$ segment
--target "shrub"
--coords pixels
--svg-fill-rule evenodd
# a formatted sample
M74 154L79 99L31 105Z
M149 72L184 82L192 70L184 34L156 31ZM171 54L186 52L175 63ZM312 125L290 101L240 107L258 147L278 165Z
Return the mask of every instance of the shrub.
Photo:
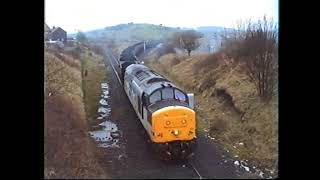
M223 37L223 46L221 50L223 52L229 57L231 57L235 59L237 63L241 63L243 69L255 85L260 96L263 100L268 101L270 100L276 91L275 90L277 81L278 63L277 61L278 55L277 27L273 21L268 21L265 16L261 22L260 20L256 23L252 23L249 21L245 23L239 24L237 32L236 30L233 34Z

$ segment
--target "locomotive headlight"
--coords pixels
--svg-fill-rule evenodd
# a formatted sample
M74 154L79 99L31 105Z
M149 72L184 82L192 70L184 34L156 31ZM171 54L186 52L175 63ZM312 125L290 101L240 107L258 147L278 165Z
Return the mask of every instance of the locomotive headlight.
M178 130L174 130L173 133L176 137L179 133L179 131Z
M182 123L185 124L186 122L185 118L184 120L183 118Z
M170 125L170 121L166 121L166 125Z

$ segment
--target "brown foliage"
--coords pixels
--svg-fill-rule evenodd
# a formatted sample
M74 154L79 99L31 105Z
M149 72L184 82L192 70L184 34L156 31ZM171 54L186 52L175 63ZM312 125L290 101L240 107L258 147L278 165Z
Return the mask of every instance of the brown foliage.
M197 49L200 45L198 39L202 37L202 34L193 30L189 30L187 31L183 31L175 32L172 36L170 40L173 45L178 48L185 49L188 53L189 57L191 52L191 51Z
M196 62L194 66L195 68L195 70L211 70L217 68L221 63L221 57L220 53L213 53L215 54L210 54L208 57L203 60Z
M226 53L228 57L231 57L235 59L237 63L241 63L243 66L243 68L249 77L255 85L258 91L259 95L262 99L267 101L271 99L274 94L277 81L278 63L277 64L278 53L277 28L273 22L274 21L269 21L264 17L263 21L259 21L256 23L246 22L248 23L239 24L239 30L235 32L228 37L224 37L223 46L221 50Z
M93 153L94 149L93 150L94 145L89 139L86 133L87 127L85 117L78 112L82 111L78 105L79 103L74 99L58 94L54 94L46 99L45 105L44 144L45 172L45 178L97 178L98 174L103 174L102 170L99 166Z
M74 59L69 56L59 51L51 50L51 52L45 52L45 91L44 114L44 174L45 178L105 178L105 173L101 168L95 156L96 152L98 151L93 143L89 138L87 134L88 126L85 116L84 106L82 97L80 69L69 68L74 64L80 63L78 59Z

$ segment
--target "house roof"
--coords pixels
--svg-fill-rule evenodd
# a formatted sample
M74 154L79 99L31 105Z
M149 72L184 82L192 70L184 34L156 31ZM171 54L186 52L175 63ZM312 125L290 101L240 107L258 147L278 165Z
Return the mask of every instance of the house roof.
M51 33L53 33L59 29L64 31L65 33L66 31L59 27L58 27L54 29L52 29Z

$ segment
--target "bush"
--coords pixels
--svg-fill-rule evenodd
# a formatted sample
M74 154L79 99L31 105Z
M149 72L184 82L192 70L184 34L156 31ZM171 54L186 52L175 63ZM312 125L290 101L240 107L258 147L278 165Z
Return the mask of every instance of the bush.
M196 62L195 65L195 69L200 70L198 69L203 69L207 70L210 69L214 69L218 67L220 63L221 57L219 53L213 53L215 54L210 54L207 58L201 61Z
M173 33L172 37L169 38L169 40L175 47L186 50L188 54L189 57L191 52L192 51L196 49L200 46L199 39L203 37L203 34L193 30L187 30L185 31L181 31Z
M235 59L237 63L241 63L243 69L255 85L260 96L263 100L268 101L270 100L276 91L275 90L277 81L278 63L277 61L278 55L277 27L273 21L268 21L265 16L261 22L260 20L256 23L251 23L249 20L247 23L239 24L239 30L227 37L223 37L223 46L221 50L223 52L229 57L231 57Z

